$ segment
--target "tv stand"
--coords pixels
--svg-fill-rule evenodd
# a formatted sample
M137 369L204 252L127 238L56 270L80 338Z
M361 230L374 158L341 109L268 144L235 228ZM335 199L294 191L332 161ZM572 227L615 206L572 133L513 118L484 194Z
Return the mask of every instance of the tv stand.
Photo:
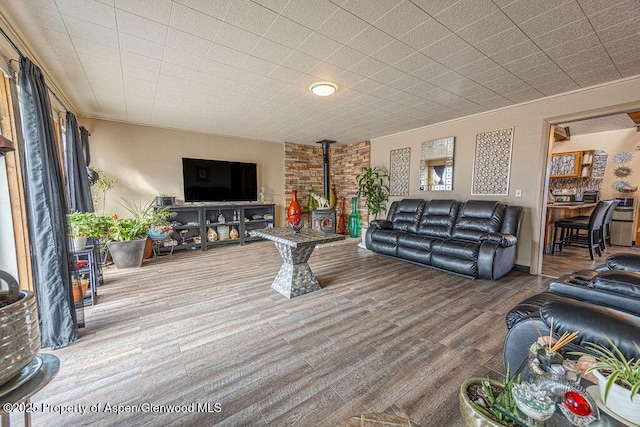
M199 249L203 251L213 247L229 244L238 244L243 245L249 242L263 239L249 236L249 230L273 227L275 223L275 204L270 204L248 203L195 204L170 206L169 211L177 214L169 221L176 221L182 224L174 227L172 237L179 242L173 250L194 250ZM208 234L210 228L215 229L218 236L217 240L209 241ZM226 238L225 227L230 236L233 227L239 233L237 238ZM220 213L224 218L224 222L218 221ZM170 248L161 248L163 252Z

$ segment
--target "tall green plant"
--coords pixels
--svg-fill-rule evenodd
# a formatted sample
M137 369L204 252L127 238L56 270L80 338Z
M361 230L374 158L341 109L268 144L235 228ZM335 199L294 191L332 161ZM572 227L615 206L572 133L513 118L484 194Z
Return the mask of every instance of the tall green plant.
M386 170L378 166L372 167L361 167L361 173L356 177L358 185L357 197L364 197L368 212L367 217L367 224L369 221L371 214L375 220L380 212L386 209L386 203L389 199L389 176Z

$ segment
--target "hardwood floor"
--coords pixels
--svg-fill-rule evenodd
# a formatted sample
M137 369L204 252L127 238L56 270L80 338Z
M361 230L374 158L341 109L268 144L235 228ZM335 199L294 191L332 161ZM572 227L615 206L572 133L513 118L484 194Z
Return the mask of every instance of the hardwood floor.
M506 331L504 316L519 301L542 290L550 279L513 272L496 282L467 279L373 254L350 243L315 249L309 263L324 289L289 300L269 288L282 262L272 242L259 242L244 246L226 246L203 252L181 253L146 261L141 269L117 271L113 267L105 270L105 284L99 288L98 304L85 310L87 326L76 343L52 352L62 360L58 376L31 400L38 405L100 405L101 412L67 413L34 412L34 426L90 425L306 426L336 426L359 414L383 412L409 418L414 424L424 426L459 426L458 393L461 383L470 376L500 377L503 373L502 346ZM172 413L104 412L105 405L132 405L143 403L158 405L182 405L211 402L214 412Z
M556 277L571 272L583 269L593 269L606 263L606 257L612 254L624 252L637 252L640 248L636 247L610 246L604 251L601 257L595 256L595 260L591 260L587 248L571 246L565 248L560 252L556 251L556 254L543 254L542 274L547 276Z

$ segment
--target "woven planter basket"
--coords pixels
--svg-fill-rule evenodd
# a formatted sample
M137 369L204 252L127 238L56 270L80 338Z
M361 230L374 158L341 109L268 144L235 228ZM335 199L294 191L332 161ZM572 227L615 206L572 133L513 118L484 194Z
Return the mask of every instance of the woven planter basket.
M21 298L13 304L0 308L0 385L4 384L17 374L28 364L32 361L40 349L39 322L38 318L36 301L33 291L20 291Z

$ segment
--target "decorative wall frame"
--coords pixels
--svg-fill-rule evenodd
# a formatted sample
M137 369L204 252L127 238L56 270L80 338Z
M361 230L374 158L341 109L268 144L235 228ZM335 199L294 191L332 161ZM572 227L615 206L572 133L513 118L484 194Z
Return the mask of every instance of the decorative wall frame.
M389 185L390 189L390 196L409 196L409 191L410 161L411 151L410 147L390 151Z
M475 151L471 195L508 195L514 127L477 134Z

